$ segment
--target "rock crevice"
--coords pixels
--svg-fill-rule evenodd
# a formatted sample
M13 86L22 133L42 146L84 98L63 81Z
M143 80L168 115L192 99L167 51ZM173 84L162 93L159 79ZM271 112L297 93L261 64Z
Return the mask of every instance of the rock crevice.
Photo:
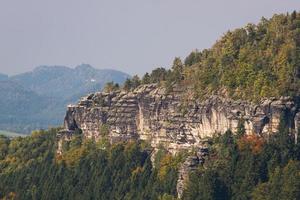
M136 139L146 140L150 142L152 147L156 148L160 145L164 145L170 152L175 153L179 150L186 149L191 149L192 146L199 146L202 140L217 133L223 133L230 128L234 133L242 119L247 134L255 134L266 135L275 133L279 124L280 116L285 112L290 112L289 126L297 136L300 119L298 112L298 104L296 100L288 97L266 99L256 104L245 101L238 100L236 101L218 96L212 96L203 101L192 101L183 103L183 92L180 90L170 94L166 94L165 89L154 84L143 85L131 92L119 91L109 93L99 92L88 96L81 99L77 105L69 105L66 113L64 125L66 130L58 137L63 138L66 131L74 131L77 127L82 130L84 137L98 139L102 137L98 128L104 124L109 126L109 138L113 141Z

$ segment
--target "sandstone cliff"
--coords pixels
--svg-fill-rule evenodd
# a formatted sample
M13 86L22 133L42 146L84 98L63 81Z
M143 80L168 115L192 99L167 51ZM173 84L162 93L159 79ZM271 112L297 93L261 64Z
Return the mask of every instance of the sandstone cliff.
M165 146L170 152L174 153L182 149L189 149L193 146L198 146L205 138L210 137L217 133L223 133L230 128L235 133L239 122L243 122L246 130L246 134L258 134L267 136L276 132L278 127L281 115L286 111L289 115L288 123L292 132L297 135L297 131L300 124L300 115L298 112L298 101L289 97L266 99L256 104L244 101L235 101L230 99L217 96L212 96L205 101L183 101L183 96L184 92L178 89L170 94L166 94L165 90L155 84L143 85L131 92L120 91L108 93L101 92L89 95L85 97L76 105L72 105L68 106L64 124L65 128L58 136L59 141L63 140L70 139L74 130L80 128L83 132L84 137L98 139L102 137L101 128L104 125L109 128L109 132L108 136L111 142L122 140L138 139L150 141L152 147L157 147L161 144ZM60 148L57 152L61 152Z

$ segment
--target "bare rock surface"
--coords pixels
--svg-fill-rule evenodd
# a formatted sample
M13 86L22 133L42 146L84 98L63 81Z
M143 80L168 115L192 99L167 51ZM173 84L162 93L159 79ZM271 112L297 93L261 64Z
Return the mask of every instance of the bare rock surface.
M181 199L187 182L188 182L189 174L197 169L199 166L200 165L204 164L206 157L208 154L208 149L204 146L197 148L197 153L194 155L188 156L185 160L181 165L178 172L177 188L176 186L178 198Z
M284 113L288 115L288 125L292 133L295 133L295 142L297 142L298 131L300 128L300 111L298 113L299 101L289 97L273 98L265 99L260 102L255 104L250 102L225 98L218 96L211 96L204 101L186 100L185 92L178 88L170 94L166 94L165 89L154 84L143 85L131 92L119 91L108 93L100 92L92 94L82 98L77 105L69 105L65 116L64 125L65 129L57 134L58 144L57 154L62 154L63 141L70 141L74 133L77 129L81 129L84 137L97 140L103 137L108 137L111 143L130 140L145 140L150 143L155 152L161 145L170 152L174 154L182 150L193 150L198 149L196 155L188 156L185 161L181 166L178 173L177 189L178 197L181 198L189 173L195 170L203 163L208 152L203 146L207 138L211 137L218 133L224 133L229 129L236 133L239 123L244 123L246 134L257 134L266 137L277 132L281 117ZM102 132L103 127L108 128L106 135Z
M143 85L130 92L119 91L108 93L100 92L92 94L82 98L77 105L68 105L64 124L66 131L74 131L77 127L83 131L84 137L97 139L101 138L100 127L104 125L109 126L109 137L112 142L116 141L136 139L146 140L150 142L151 146L155 148L162 144L171 152L175 154L178 150L189 149L194 146L198 146L204 138L211 137L217 133L223 133L230 128L234 133L240 121L243 121L247 134L255 134L266 135L276 133L279 123L280 117L284 112L288 112L290 116L289 125L290 129L297 133L300 119L298 112L298 105L295 100L289 97L275 98L266 99L256 104L245 101L238 100L236 101L218 96L212 96L204 101L183 101L183 92L179 89L170 94L166 94L165 89L154 84ZM63 138L65 134L60 134L59 137Z

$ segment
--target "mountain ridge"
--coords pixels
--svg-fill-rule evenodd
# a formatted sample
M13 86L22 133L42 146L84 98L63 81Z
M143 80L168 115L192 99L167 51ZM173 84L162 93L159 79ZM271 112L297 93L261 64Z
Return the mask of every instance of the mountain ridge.
M83 64L84 65L79 65L74 68L70 68L65 66L38 66L31 71L12 76L2 75L0 79L2 86L0 89L1 101L2 112L0 116L0 129L24 133L29 133L33 130L38 129L46 129L50 126L59 126L64 115L64 109L67 104L75 102L79 97L87 93L93 92L103 89L106 82L112 81L120 84L130 77L128 74L116 70L104 69L97 69L92 67L91 65ZM27 98L31 100L29 102L31 105L24 104ZM28 113L27 117L23 117ZM26 98L21 98L20 95ZM33 109L34 105L37 108ZM30 93L32 95L26 95Z
M79 65L74 68L71 68L63 66L40 66L36 68L32 71L24 73L10 77L11 80L15 81L24 86L32 90L41 95L50 96L58 96L64 98L71 97L75 90L79 93L84 93L86 89L88 90L94 86L95 86L95 83L103 85L107 82L112 80L112 78L114 82L120 83L130 76L119 71L106 69L96 69L89 65L83 64L84 65Z

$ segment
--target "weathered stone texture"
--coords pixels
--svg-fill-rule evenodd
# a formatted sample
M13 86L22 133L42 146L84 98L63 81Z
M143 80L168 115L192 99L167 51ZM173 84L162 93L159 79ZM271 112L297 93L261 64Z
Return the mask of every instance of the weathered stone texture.
M162 143L171 153L181 149L188 149L192 146L198 146L204 138L213 136L216 133L223 133L229 129L236 131L239 121L243 119L247 134L258 134L265 135L275 133L277 129L282 113L286 111L290 114L291 118L289 125L291 129L297 131L294 126L299 127L299 121L298 106L292 98L286 97L278 99L273 98L264 100L259 103L255 104L244 101L228 99L217 96L212 96L205 101L200 102L192 101L183 101L182 96L183 92L179 90L173 93L166 95L164 89L154 84L143 85L131 92L117 91L119 92L105 93L101 92L93 94L83 98L77 105L70 105L68 107L65 119L65 129L73 131L77 128L82 129L83 133L86 138L93 138L97 139L102 138L98 128L104 124L108 125L110 129L109 138L113 141L132 139L137 139L148 140L154 148Z
M183 192L187 183L189 178L189 174L197 169L199 165L200 165L204 164L207 154L208 156L208 151L207 147L203 146L197 148L197 151L195 155L188 156L185 160L181 165L178 171L178 173L177 188L176 186L178 198L180 199L182 198Z

